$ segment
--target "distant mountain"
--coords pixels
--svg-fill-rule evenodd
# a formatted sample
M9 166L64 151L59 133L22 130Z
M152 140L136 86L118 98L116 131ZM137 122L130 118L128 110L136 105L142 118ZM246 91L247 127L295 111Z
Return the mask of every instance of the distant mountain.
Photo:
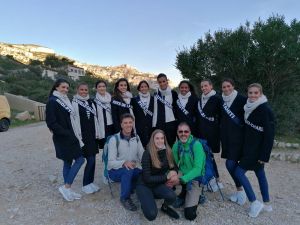
M42 61L43 63L47 56L54 56L58 58L70 60L76 66L82 68L96 77L100 77L105 79L111 81L124 77L127 78L130 83L136 85L142 80L147 80L152 88L157 87L156 80L156 76L151 73L146 73L138 71L137 69L127 64L116 66L107 66L93 65L85 63L80 62L61 55L56 54L54 50L50 48L38 45L32 44L12 44L0 42L0 55L7 56L7 55L12 57L16 60L24 64L29 64L32 60Z

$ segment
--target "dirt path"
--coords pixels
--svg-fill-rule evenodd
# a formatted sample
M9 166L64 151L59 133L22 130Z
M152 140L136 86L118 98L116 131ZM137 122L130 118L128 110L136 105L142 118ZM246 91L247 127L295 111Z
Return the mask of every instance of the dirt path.
M152 224L144 219L140 210L135 213L125 211L120 205L118 199L118 185L114 184L114 190L116 197L112 200L107 186L102 183L101 172L101 163L98 155L95 183L100 184L102 190L98 193L92 195L84 196L81 200L69 203L64 201L58 191L58 187L62 184L62 162L56 159L50 134L44 123L42 123L11 129L7 132L0 133L0 225L13 224L75 224L105 224ZM294 164L278 161L272 161L266 169L269 180L270 190L274 211L270 213L263 213L256 219L252 219L247 216L248 204L242 207L238 206L227 201L222 202L218 193L207 193L208 200L204 206L198 206L198 218L193 222L189 222L182 218L177 222L160 213L154 224L207 224L211 225L218 224L268 224L285 225L300 224L300 164ZM225 169L223 160L217 159L225 185L224 194L229 195L234 185ZM81 187L83 169L82 168L73 186L74 190L80 191ZM57 176L57 182L51 182L48 176ZM255 187L257 193L258 182L254 181Z

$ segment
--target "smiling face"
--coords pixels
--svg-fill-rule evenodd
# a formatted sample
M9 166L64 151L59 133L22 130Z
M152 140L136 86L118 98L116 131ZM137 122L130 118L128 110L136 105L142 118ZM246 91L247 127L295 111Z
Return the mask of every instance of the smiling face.
M77 90L77 94L81 96L82 97L87 97L88 93L88 86L86 85L80 85Z
M131 133L133 129L133 124L134 122L132 118L128 117L129 118L124 118L121 123L121 125L122 131L124 135L129 136Z
M226 97L227 96L228 96L233 92L234 88L234 87L230 82L224 81L222 84L222 91Z
M258 98L262 96L262 94L261 90L257 87L252 87L248 89L248 97L250 101L250 102L254 102L258 100Z
M97 92L101 95L105 95L106 91L106 87L105 83L101 82L97 85Z
M64 82L62 83L57 87L56 88L57 91L64 95L67 95L69 88L69 84Z
M207 81L202 81L200 85L201 85L201 90L204 95L207 95L213 88L213 86Z
M188 84L186 83L182 83L179 87L180 94L184 96L190 91L190 88Z
M166 90L168 86L168 81L166 77L160 77L157 81L161 90Z
M127 85L126 81L120 81L117 88L120 92L120 93L124 94L127 90Z
M165 148L165 138L163 133L159 132L155 134L153 138L154 143L157 149L161 149Z
M149 88L147 84L146 83L142 83L139 88L139 91L144 94L147 94L149 92Z
M177 134L179 138L182 143L186 143L191 133L190 128L190 127L186 125L182 125L178 127Z

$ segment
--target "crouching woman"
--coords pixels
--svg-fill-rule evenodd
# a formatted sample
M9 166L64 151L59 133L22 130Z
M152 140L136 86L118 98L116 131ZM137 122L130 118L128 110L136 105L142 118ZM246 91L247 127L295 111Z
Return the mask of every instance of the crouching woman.
M150 221L154 220L156 217L158 212L156 203L154 199L165 199L161 207L162 212L166 213L168 215L173 218L178 219L179 217L178 213L170 207L176 200L176 195L172 188L174 185L179 183L177 173L174 169L174 164L172 156L172 152L170 147L167 142L165 134L162 130L157 129L152 133L149 144L148 149L143 153L142 162L142 173L138 181L138 184L136 188L137 195L140 201L142 210L145 217Z

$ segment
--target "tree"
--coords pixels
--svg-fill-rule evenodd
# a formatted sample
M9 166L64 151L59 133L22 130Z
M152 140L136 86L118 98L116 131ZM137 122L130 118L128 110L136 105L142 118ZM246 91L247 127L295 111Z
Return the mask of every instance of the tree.
M210 78L218 88L220 86L221 80L227 77L234 79L238 90L244 93L249 83L258 82L264 86L264 91L275 111L277 122L278 133L293 132L300 129L299 101L298 97L300 93L299 87L300 83L300 22L295 19L288 25L283 16L273 15L265 21L259 20L250 29L250 23L248 22L234 30L220 30L213 33L208 32L205 37L198 40L196 44L189 48L185 48L177 54L176 63L176 67L180 70L183 77L198 82L204 78Z

